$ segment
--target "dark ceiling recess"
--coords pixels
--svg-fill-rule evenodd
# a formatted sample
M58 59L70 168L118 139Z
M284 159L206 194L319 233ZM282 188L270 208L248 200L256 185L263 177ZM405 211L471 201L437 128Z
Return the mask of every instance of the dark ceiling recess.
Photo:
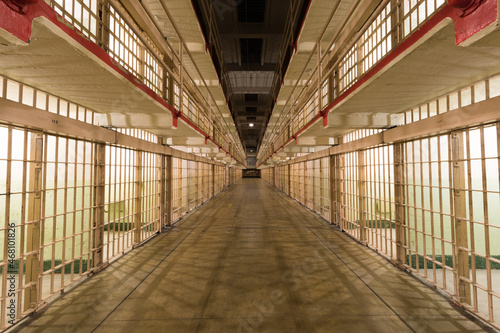
M262 55L262 48L263 40L260 38L240 38L241 63L260 63Z
M238 5L238 23L263 23L265 18L266 0L239 0Z
M245 97L245 101L247 102L254 101L258 101L258 94L246 94L244 95Z
M191 0L200 22L208 49L211 55L229 106L243 145L247 152L249 168L255 167L255 155L260 145L276 99L280 89L282 80L294 51L292 42L296 42L299 31L306 14L310 0ZM285 26L287 30L285 39Z

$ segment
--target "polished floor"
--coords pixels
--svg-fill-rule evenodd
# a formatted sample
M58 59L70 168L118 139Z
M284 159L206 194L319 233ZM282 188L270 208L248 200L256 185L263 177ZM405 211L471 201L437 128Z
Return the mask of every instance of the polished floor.
M309 211L260 179L244 179L211 201L187 216L171 229L117 261L36 315L19 329L23 332L323 332L482 332L486 330L459 312L442 297L410 276L394 267L375 253L356 243Z

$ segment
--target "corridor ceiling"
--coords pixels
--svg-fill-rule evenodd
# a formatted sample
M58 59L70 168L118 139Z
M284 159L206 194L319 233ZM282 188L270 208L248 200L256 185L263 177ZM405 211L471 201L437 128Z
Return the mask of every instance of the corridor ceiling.
M299 32L310 0L192 0L209 50L222 85L234 120L247 155L248 168L255 167L256 154L262 139L279 91L280 84L293 51L293 43Z

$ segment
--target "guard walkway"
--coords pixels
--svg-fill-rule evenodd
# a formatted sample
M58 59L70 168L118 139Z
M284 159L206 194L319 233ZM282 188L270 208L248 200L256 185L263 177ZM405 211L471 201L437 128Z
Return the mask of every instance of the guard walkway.
M484 328L458 311L442 297L412 277L394 267L384 259L327 224L317 216L260 179L243 179L231 188L187 216L171 229L115 262L105 270L91 278L33 317L22 328L22 332L251 332L481 332Z

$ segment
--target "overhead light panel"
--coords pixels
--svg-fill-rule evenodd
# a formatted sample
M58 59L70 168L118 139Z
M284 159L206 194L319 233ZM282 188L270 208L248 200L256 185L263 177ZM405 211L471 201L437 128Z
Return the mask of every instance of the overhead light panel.
M250 122L249 127L254 127L254 125L255 124L251 123Z

